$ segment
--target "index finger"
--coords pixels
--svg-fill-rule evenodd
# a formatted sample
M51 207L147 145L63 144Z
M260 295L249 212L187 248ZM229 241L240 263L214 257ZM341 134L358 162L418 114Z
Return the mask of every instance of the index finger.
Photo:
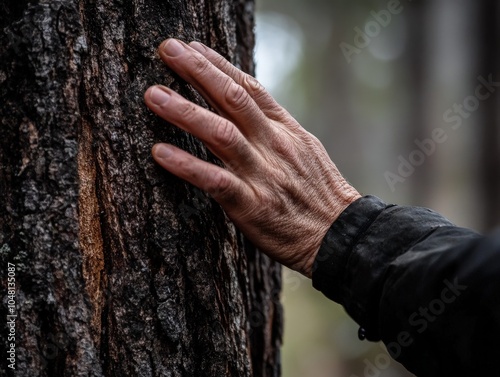
M189 43L190 46L201 54L215 66L230 77L247 91L264 113L272 119L276 113L280 113L283 109L267 91L261 83L254 77L238 69L221 55L214 50L199 42L195 41Z

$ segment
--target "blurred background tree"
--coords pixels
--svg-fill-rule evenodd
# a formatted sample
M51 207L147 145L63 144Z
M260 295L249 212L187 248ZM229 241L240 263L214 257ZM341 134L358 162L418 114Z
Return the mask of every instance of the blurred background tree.
M340 169L355 187L363 193L376 195L389 202L430 207L440 212L457 224L486 232L500 224L500 133L499 123L500 87L493 86L487 99L478 99L475 88L484 80L500 81L499 37L500 4L493 0L348 1L338 0L257 0L257 76L287 109L310 131L319 137ZM359 341L357 336L358 327L344 312L340 306L330 302L312 288L311 282L288 270L284 270L285 330L283 355L284 377L363 376L367 364L381 360L382 346ZM414 172L390 185L387 180L387 172L397 174L402 160L410 161L412 156ZM409 376L396 362L391 362L370 376ZM428 144L427 154L419 146L439 131L442 143ZM358 31L365 31L372 36L365 47ZM356 47L347 54L341 48L341 44ZM384 19L391 5L399 11Z

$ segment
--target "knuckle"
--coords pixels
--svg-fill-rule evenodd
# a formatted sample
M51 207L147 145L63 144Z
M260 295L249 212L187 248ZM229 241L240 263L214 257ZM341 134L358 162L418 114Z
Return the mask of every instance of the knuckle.
M215 197L225 196L232 193L232 187L231 182L227 174L223 170L219 170L214 173L213 179L208 183L207 190L211 195Z
M296 155L296 150L295 145L293 141L290 137L285 137L287 136L280 133L276 133L271 136L270 140L271 148L278 154L282 156L289 157Z
M177 108L179 116L184 120L190 121L191 120L196 117L197 110L196 105L188 101L182 101Z
M228 87L225 94L227 103L235 110L238 111L244 109L249 103L250 97L244 88L236 83L232 82Z
M243 170L243 168L242 164L234 160L230 160L228 161L224 161L224 166L225 168L236 176L240 176L240 174Z
M292 117L283 107L279 105L269 93L263 85L255 78L246 73L242 81L242 86L246 89L249 94L259 105L266 113L270 119L281 120L286 119Z
M221 119L214 129L214 133L213 135L214 141L217 145L232 146L237 144L238 137L238 133L235 126L229 122L225 120Z
M206 58L199 54L193 54L191 58L192 66L192 73L196 76L202 76L206 74L206 73L212 65Z
M306 137L308 141L308 142L314 145L316 145L321 144L321 143L318 138L314 135L308 132L306 133Z
M276 208L277 201L276 199L276 195L271 193L266 190L260 190L259 192L258 199L258 203L261 205L259 206L261 209L270 208Z
M187 176L191 178L195 178L197 174L197 171L190 160L186 158L180 158L177 162L177 164L180 170L184 172Z
M281 122L287 122L292 117L288 112L287 110L286 110L278 104L272 99L269 99L265 105L266 113L270 119Z
M324 147L320 140L314 135L306 131L304 137L303 136L304 141L303 143L308 149L313 150L324 150Z
M245 74L243 81L245 87L248 88L249 93L256 97L260 97L266 93L266 91L264 87L257 79L252 76L248 74Z
M297 129L297 135L298 139L303 145L310 146L316 145L319 140L312 134L306 130L302 129Z
M213 60L215 65L220 67L224 67L229 64L228 63L228 62L223 56L219 55L220 56L216 56Z

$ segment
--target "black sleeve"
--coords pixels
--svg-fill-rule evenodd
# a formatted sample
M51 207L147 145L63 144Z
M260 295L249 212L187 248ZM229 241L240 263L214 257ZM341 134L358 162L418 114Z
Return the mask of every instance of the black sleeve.
M435 212L422 208L387 205L377 198L369 196L360 199L348 207L331 227L324 239L313 268L313 286L331 299L343 305L352 318L361 326L360 337L375 341L383 340L392 356L418 377L441 376L500 376L500 233L486 238L470 230L457 227Z

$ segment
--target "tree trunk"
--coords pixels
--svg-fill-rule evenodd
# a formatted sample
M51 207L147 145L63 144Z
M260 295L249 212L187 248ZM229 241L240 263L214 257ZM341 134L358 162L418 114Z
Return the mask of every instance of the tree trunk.
M281 340L280 267L254 249L237 231L216 202L198 190L157 167L150 156L150 148L158 140L173 143L208 161L217 161L197 139L153 116L143 104L143 93L149 85L163 82L193 101L205 104L198 94L165 67L155 52L160 42L167 37L198 40L218 50L245 71L253 73L253 0L68 0L4 1L0 5L0 144L0 183L1 187L0 248L2 287L9 287L16 307L2 303L2 340L15 334L14 342L1 342L2 361L14 343L16 376L278 376L280 372L279 349ZM8 314L16 314L14 325L5 325Z

